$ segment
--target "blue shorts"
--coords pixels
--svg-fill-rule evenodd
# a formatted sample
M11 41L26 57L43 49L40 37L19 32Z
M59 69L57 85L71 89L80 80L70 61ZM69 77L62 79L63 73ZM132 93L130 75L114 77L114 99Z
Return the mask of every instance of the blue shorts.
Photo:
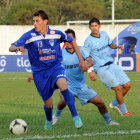
M85 84L82 88L78 89L74 88L73 89L68 87L69 91L71 92L73 96L78 98L80 101L82 105L84 105L88 103L88 99L89 100L95 97L96 95L97 97L97 94L94 90L90 88Z
M120 84L121 85L123 85L129 82L130 80L126 74L122 69L121 67L115 64L111 64L106 66L101 67L97 70L97 74L101 81L106 87L108 89L110 89L112 87L116 87Z
M48 100L53 94L54 90L57 89L58 89L58 88L55 83L56 83L56 81L60 78L66 78L65 71L65 69L60 65L58 65L54 67L48 70L48 69L35 72L33 72L33 74L34 82L39 93L43 100L44 101Z

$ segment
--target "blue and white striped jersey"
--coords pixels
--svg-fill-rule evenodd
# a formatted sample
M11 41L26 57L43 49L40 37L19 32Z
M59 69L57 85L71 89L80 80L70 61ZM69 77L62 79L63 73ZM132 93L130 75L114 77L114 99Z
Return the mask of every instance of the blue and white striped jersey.
M23 34L16 42L12 43L14 45L18 47L21 46L29 50L28 51L29 60L31 64L32 71L39 71L44 69L48 69L53 67L58 64L61 63L62 59L62 51L60 45L60 43L65 42L65 41L72 42L73 40L74 39L67 34L53 27L48 26L48 31L46 35L41 35L40 33L36 32L34 28L31 30Z

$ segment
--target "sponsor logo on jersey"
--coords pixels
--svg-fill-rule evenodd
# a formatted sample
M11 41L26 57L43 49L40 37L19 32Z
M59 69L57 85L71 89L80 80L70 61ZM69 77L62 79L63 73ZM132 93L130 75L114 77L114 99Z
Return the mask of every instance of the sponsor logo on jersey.
M34 37L37 35L35 33L31 33L31 36Z
M56 31L52 30L51 29L50 34L54 35L52 34L55 34L55 32Z
M48 60L55 59L55 55L52 55L50 56L41 57L38 59L43 60Z

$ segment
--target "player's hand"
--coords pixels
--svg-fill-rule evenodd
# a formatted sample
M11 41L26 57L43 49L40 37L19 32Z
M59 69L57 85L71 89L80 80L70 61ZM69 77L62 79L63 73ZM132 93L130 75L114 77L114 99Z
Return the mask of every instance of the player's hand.
M118 45L118 48L122 50L124 50L124 46L122 45Z
M90 72L89 75L89 76L92 81L96 81L96 74L94 72Z
M17 51L20 51L22 55L25 54L25 49L22 47L17 47Z
M31 80L33 80L33 76L29 76L27 79L27 82L30 83L31 83Z
M80 61L79 64L79 68L80 68L82 72L84 72L88 70L88 66L87 65L84 61Z

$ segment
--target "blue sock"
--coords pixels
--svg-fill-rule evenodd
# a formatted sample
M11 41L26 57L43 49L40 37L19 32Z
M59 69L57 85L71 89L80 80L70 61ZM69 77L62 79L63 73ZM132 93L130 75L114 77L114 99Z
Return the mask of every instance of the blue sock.
M109 113L108 112L104 114L102 114L102 115L104 119L106 124L110 124L109 123L111 120Z
M112 103L113 106L115 106L119 105L118 100L115 98Z
M127 110L125 104L126 103L124 103L120 105L120 109L123 115L124 114L128 111Z
M71 92L67 89L63 91L61 91L61 92L63 96L65 101L68 106L73 118L77 116L78 116L75 105L74 97L73 97Z
M46 117L46 120L51 121L52 121L52 113L53 107L51 108L47 108L44 104L44 109Z
M61 116L62 110L59 110L56 106L55 115L55 116L60 117Z

